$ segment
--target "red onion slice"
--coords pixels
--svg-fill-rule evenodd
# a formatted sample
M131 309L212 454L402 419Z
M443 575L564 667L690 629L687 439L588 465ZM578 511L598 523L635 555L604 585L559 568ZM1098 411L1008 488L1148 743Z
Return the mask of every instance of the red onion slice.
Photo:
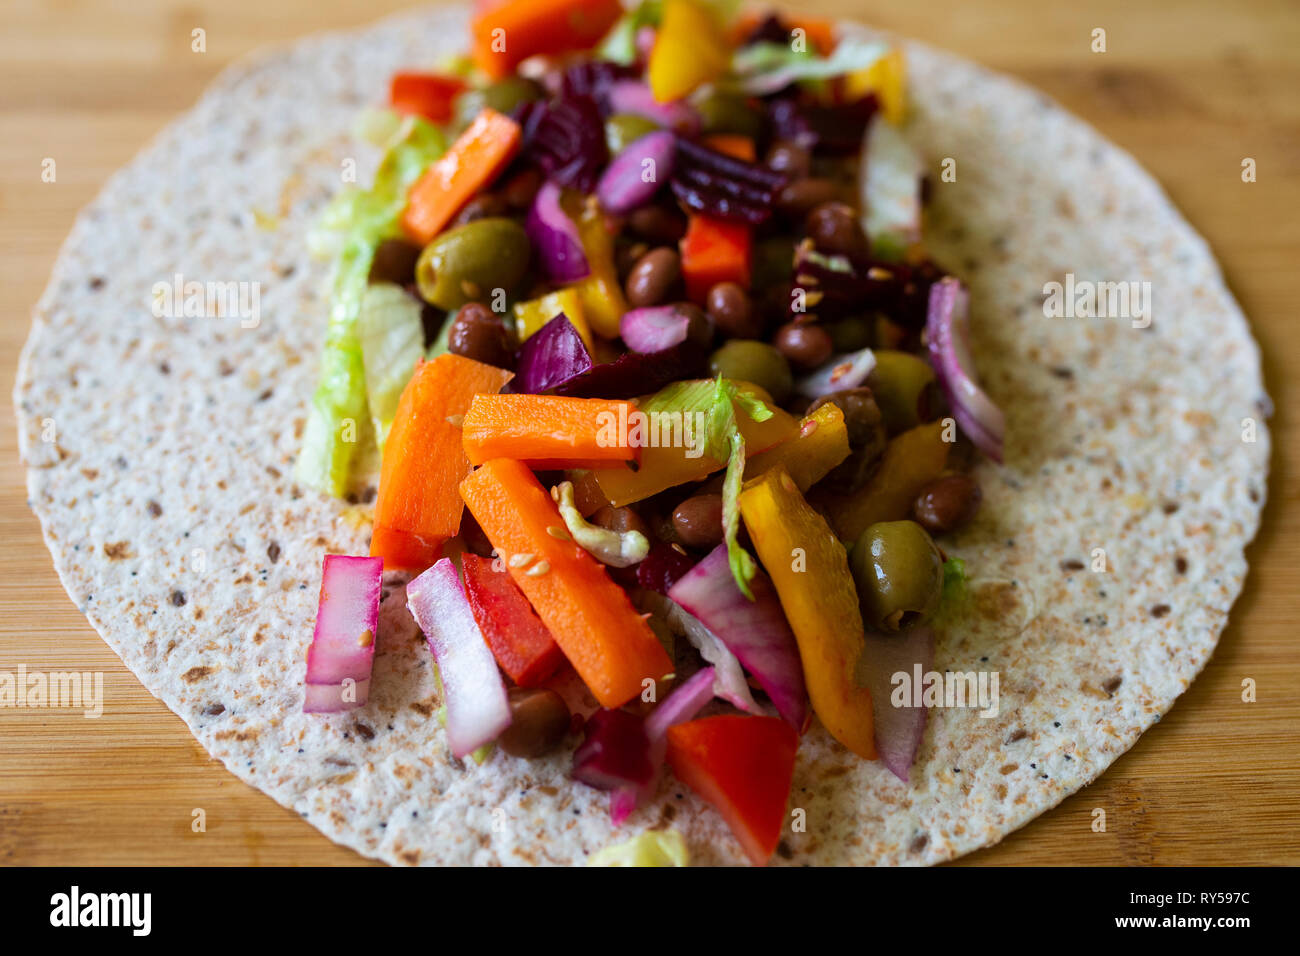
M326 555L324 559L318 611L312 643L308 651L304 713L324 713L344 711L363 706L367 702L377 632L383 562L379 557Z
M717 547L670 588L668 597L697 619L729 649L769 696L781 717L800 732L807 720L807 695L798 646L773 587L765 574L759 572L749 581L755 600L749 601L734 583L725 544Z
M671 132L665 130L648 133L629 144L608 164L596 187L596 195L602 207L614 214L622 215L641 207L650 201L663 183L667 182L672 175L676 153L676 136Z
M494 740L511 724L511 713L505 687L495 660L474 618L456 566L444 557L407 585L408 608L424 633L439 668L446 711L446 728L449 746L455 757L463 758L485 744Z
M859 387L864 383L877 364L872 349L867 348L856 352L834 356L821 366L795 382L795 389L798 394L813 398L819 398L837 391Z
M682 100L660 102L656 100L649 86L640 80L621 80L610 85L608 92L609 112L634 114L650 120L669 130L688 136L697 134L701 124L699 113Z
M893 705L893 675L900 673L908 674L908 685L918 692L919 681L933 666L935 643L933 633L927 626L916 626L901 634L886 635L869 632L857 673L869 689L872 697L875 739L879 756L886 767L906 784L922 739L927 720L927 710L909 697L900 708Z
M1002 463L1005 420L1002 412L976 382L968 342L968 293L956 278L946 277L931 287L926 325L929 352L938 382L946 397L958 426L984 454L998 463Z
M664 738L669 727L692 719L714 696L715 672L713 667L705 667L675 689L644 721L644 731L651 765L656 775L663 763L666 747ZM617 786L611 793L610 811L612 825L619 826L642 803L648 799L654 780L654 774L647 783L630 782Z
M561 206L561 187L549 179L538 191L525 221L525 230L535 249L541 264L551 279L560 282L576 281L587 276L590 272L577 227Z

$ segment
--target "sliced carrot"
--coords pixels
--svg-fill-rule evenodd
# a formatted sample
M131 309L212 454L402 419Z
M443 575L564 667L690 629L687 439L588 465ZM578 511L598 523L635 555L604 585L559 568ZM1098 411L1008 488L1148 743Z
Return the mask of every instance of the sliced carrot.
M486 106L449 149L410 186L401 224L408 235L423 245L429 243L452 219L466 202L495 179L517 152L521 139L521 129L514 120Z
M414 375L402 393L384 449L379 490L375 508L371 555L384 557L386 569L423 570L436 561L446 540L458 534L463 505L457 487L471 468L463 450L460 429L447 419L465 415L475 394L497 392L512 377L512 373L453 354L444 354L430 362L418 362Z
M638 459L639 448L629 446L627 424L635 407L630 402L528 394L476 395L465 418L462 432L465 451L471 463L477 465L493 458L509 458L527 462L535 468L599 467Z
M558 508L527 466L515 460L492 459L471 473L461 484L461 496L514 579L592 694L605 707L618 708L641 693L646 679L659 682L672 671L672 663L646 621L635 611L626 593L608 577L603 566L568 537Z
M473 58L476 65L494 79L506 76L523 60L538 54L556 54L590 47L600 39L623 13L620 0L506 0L478 9L471 27L473 38Z
M736 134L715 134L703 138L702 143L709 148L729 156L749 162L756 162L756 149L754 140L750 137Z
M687 233L680 243L681 267L685 281L688 298L701 305L705 303L709 290L717 283L727 281L735 282L747 289L751 281L752 234L749 228L742 224L725 221L702 215L689 216Z

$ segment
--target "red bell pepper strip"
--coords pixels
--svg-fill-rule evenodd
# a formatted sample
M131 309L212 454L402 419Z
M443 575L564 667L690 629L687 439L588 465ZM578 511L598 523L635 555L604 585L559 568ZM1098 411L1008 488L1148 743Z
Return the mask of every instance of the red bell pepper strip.
M448 122L452 117L455 97L466 88L466 84L458 78L434 74L411 72L398 72L393 75L390 84L390 106L399 113L419 115L435 123Z
M780 840L793 773L798 734L789 724L775 717L724 715L678 724L667 729L667 760L675 775L719 811L754 865L765 865Z
M461 559L466 593L475 619L487 643L498 663L519 687L538 687L552 676L564 659L558 645L505 569L493 570L494 560L465 552Z
M743 224L728 222L702 215L694 215L689 217L687 233L680 242L681 266L689 300L704 306L709 291L716 283L727 281L735 282L746 289L750 286L752 257L752 232Z

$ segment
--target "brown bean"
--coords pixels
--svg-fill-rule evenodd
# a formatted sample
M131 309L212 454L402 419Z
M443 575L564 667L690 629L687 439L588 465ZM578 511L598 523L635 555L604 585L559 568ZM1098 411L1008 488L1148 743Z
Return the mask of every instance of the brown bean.
M470 199L457 215L451 224L451 228L462 226L481 219L505 216L509 211L506 201L497 193L485 192L477 195Z
M615 507L611 505L606 505L597 510L590 518L591 523L596 525L621 534L631 531L637 531L649 537L649 529L638 513L630 507Z
M860 387L833 392L817 399L808 409L808 415L827 403L834 403L842 411L849 444L855 448L863 447L874 441L882 426L883 416L869 387Z
M656 203L639 208L628 214L626 221L628 228L633 232L651 241L662 244L675 243L685 235L687 226L686 218L675 208Z
M400 239L388 239L379 243L375 250L368 276L369 283L388 282L403 285L414 283L416 264L422 251L421 247Z
M541 756L555 749L561 742L570 729L571 715L563 698L556 691L546 688L526 688L512 687L508 692L512 722L496 741L505 752L515 757L532 758Z
M675 533L683 545L701 550L714 548L723 541L722 496L717 494L702 494L686 499L673 511L672 522Z
M812 163L810 152L804 147L795 142L787 140L776 140L772 144L765 158L765 165L774 171L783 173L794 179L803 179L809 175Z
M775 209L793 221L802 222L813 208L821 204L836 199L840 188L831 180L817 177L807 177L792 181L780 190L775 201Z
M480 303L470 302L460 308L456 314L448 336L448 349L452 353L481 362L503 368L512 368L513 364L508 335L502 318Z
M833 351L833 345L829 333L819 325L789 322L778 329L773 341L778 350L795 366L806 370L815 368L829 359Z
M865 258L869 251L868 241L857 214L849 205L836 201L830 201L814 207L808 216L805 225L805 232L812 240L817 251L828 254L843 254L852 257Z
M681 278L680 258L676 250L665 246L652 249L641 257L633 267L626 280L625 289L627 300L633 308L647 307L661 304L671 299Z
M528 209L531 205L542 184L542 176L540 171L529 166L513 176L501 186L500 193L509 208L516 211L522 211Z
M761 318L755 305L746 291L736 282L720 282L711 287L706 300L707 313L719 330L729 337L742 338L758 338L762 331Z
M977 481L967 474L953 474L939 477L925 486L914 502L912 511L916 521L928 530L936 533L953 531L968 524L975 516L982 500L982 491Z

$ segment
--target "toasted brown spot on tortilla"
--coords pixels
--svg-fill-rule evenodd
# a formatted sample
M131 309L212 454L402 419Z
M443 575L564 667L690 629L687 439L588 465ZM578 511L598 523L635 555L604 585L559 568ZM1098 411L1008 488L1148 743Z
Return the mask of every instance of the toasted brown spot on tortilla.
M1112 695L1121 685L1123 681L1122 675L1118 675L1106 681L1102 686L1103 690L1108 694Z
M279 559L281 552L280 546L277 542L273 541L268 544L267 551L267 555L269 560L274 564Z
M1084 563L1075 559L1061 561L1060 566L1063 571L1069 572L1083 570L1085 567Z
M1002 766L999 771L1003 776L1011 773L1020 768L1018 763L1010 763Z
M416 865L420 862L421 854L418 849L405 850L399 854L402 861L412 866Z
M148 516L156 518L162 515L162 508L156 501L150 500L146 506L146 512L150 515Z
M175 590L169 595L169 600L171 604L178 607L186 604L186 597L183 591Z
M424 716L428 717L433 715L439 705L434 697L426 700L413 702L409 705L411 709Z
M198 666L191 668L181 675L182 680L188 683L193 683L199 680L206 678L214 672L214 668L207 666Z
M1171 609L1169 605L1165 604L1160 604L1151 608L1151 616L1155 618L1160 618L1168 614Z
M1027 737L1028 736L1027 732L1023 728L1019 728L1011 733L1006 742L1009 744L1014 743Z
M121 560L130 557L130 549L129 542L125 541L105 543L103 549L106 556L112 560Z
M368 741L374 739L375 734L372 728L365 724L358 721L355 727L355 731L359 736Z
M1175 558L1175 568L1178 574L1185 574L1188 568L1188 561L1181 555Z
M928 846L929 840L929 835L922 833L913 838L909 845L909 852L915 854L920 853Z
M204 714L208 716L218 716L225 712L224 704L216 703L211 705L204 710Z
M95 480L98 476L98 470L91 468L83 468L81 470L83 475L89 480Z
M257 740L259 733L257 729L247 729L219 731L213 735L218 740L233 740L239 742L247 742Z
M1166 502L1163 506L1163 510L1166 515L1174 514L1180 507L1179 503L1175 502Z

